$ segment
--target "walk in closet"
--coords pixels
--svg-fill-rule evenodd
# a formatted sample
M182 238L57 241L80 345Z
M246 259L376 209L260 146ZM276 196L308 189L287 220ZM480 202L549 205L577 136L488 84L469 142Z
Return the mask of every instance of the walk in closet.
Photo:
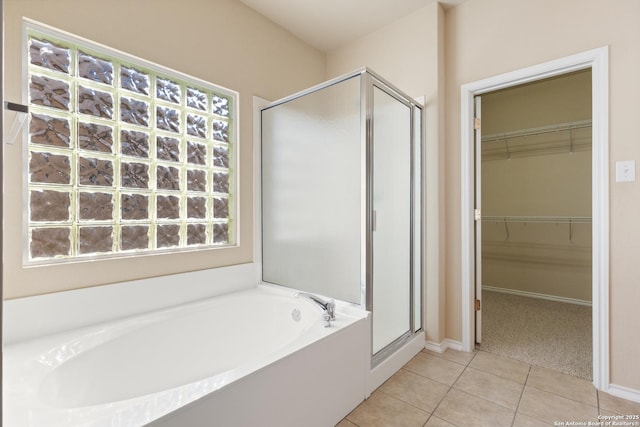
M591 328L592 256L591 215L592 209L591 164L591 71L585 70L482 95L481 170L481 270L483 311L482 330L480 342L482 348L537 364L543 362L526 358L539 358L551 363L551 368L583 377L591 376ZM569 355L552 347L570 346L579 350L566 349Z

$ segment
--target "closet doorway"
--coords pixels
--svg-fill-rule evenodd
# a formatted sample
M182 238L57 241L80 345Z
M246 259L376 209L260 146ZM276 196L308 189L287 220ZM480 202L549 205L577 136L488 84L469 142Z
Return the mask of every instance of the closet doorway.
M476 343L479 349L590 380L592 376L592 169L592 123L591 68L572 72L478 95L475 99L476 135L476 207L481 213L476 225L476 298L480 303L476 321Z
M591 88L592 100L592 203L591 207L592 255L592 309L593 383L597 389L606 390L610 384L610 372L609 351L610 347L609 326L609 138L609 94L608 47L602 47L461 85L460 135L461 145L461 218L460 282L461 286L461 336L460 349L471 352L475 347L476 315L476 223L481 221L481 212L476 211L476 164L481 158L475 155L474 122L474 97L495 91L581 70L590 69L592 74Z

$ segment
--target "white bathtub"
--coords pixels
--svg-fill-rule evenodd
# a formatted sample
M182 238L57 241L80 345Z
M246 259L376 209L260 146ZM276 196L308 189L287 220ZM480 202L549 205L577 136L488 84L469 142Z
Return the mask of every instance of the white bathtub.
M129 318L6 346L4 356L4 427L139 426L150 424L160 426L314 426L323 427L334 425L365 397L365 380L369 367L369 321L367 313L338 302L337 321L329 328L323 328L320 310L309 300L293 297L294 291L264 284L251 289Z

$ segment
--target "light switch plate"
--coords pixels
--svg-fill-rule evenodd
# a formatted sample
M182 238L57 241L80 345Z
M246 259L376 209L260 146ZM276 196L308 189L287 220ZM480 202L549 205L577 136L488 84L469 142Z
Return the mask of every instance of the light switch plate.
M635 177L635 160L629 160L625 161L616 161L616 182L634 182L636 178Z

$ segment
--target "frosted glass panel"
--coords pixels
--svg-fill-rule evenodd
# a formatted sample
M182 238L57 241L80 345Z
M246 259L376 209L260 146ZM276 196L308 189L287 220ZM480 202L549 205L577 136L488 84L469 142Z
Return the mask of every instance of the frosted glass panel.
M413 331L417 331L423 329L422 308L422 220L422 200L421 196L422 190L422 137L422 109L414 105L413 110L414 125L413 134L414 137L412 158L413 164L413 229L412 233L413 241L413 290L414 316Z
M373 234L373 353L376 353L410 330L411 326L410 312L411 228L411 109L402 103L378 88L374 86L373 101L373 208L375 212L375 230Z
M262 111L263 280L356 303L361 303L361 247L362 169L360 101L360 77L356 76L319 91Z

